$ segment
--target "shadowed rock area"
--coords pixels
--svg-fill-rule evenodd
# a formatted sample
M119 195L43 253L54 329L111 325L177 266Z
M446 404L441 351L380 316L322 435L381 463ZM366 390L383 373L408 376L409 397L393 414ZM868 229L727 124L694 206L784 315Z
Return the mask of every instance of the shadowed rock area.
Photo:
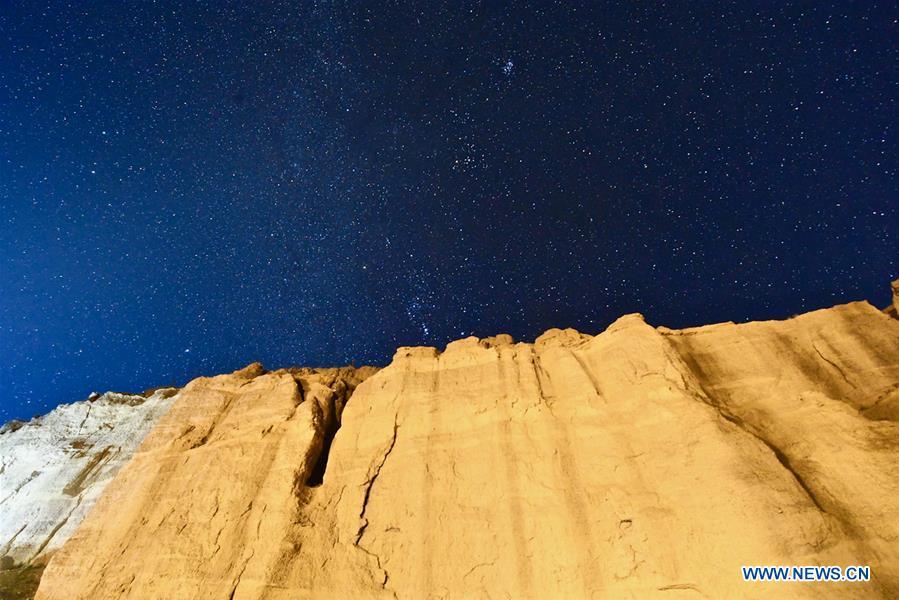
M892 598L899 593L899 321L866 302L854 302L780 321L717 325L681 330L651 327L640 315L625 315L596 337L569 330L549 330L532 344L516 343L507 335L451 342L443 352L428 347L400 348L387 368L297 369L266 372L257 364L232 374L195 380L185 387L64 546L51 557L36 596L41 599L158 598L592 598L693 597ZM871 565L870 583L746 583L740 565L774 565Z

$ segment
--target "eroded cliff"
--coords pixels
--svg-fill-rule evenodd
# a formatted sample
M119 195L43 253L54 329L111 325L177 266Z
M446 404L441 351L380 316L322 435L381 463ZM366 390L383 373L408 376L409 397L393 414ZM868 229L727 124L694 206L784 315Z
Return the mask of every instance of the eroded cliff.
M126 463L145 435L168 409L177 390L166 387L146 396L111 393L95 396L86 401L60 406L48 414L26 423L12 422L0 429L0 544L0 595L26 594L37 582L46 559L67 540L122 465Z
M791 597L896 597L899 583L899 321L862 301L778 321L717 325L685 330L653 328L638 315L624 316L596 337L569 330L551 330L531 344L516 343L508 336L452 342L442 353L433 348L400 348L386 369L263 371L257 364L230 375L198 379L187 386L44 572L38 598L484 598L765 597L788 592ZM744 583L739 566L749 564L871 565L871 583Z

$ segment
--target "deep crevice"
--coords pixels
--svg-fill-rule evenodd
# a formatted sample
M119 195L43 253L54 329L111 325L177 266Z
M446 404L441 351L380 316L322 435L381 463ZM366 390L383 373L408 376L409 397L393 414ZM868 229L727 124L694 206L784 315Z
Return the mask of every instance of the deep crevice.
M333 396L326 405L328 413L325 417L326 426L323 434L322 445L315 463L305 483L306 488L314 488L322 485L334 439L341 426L343 412L357 386L347 386L337 382L332 388Z
M337 432L340 427L340 423L335 414L328 420L328 425L325 430L321 449L315 464L312 469L307 479L306 484L307 487L318 487L322 485L332 445Z

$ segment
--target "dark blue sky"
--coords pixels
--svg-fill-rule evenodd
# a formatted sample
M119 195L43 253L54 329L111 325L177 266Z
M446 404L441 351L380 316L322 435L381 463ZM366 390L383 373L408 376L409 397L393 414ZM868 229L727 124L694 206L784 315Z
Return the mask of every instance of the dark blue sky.
M139 390L233 369L258 359L268 366L386 363L397 345L442 344L457 337L507 332L529 341L549 326L571 326L594 333L625 312L642 311L651 323L682 326L729 320L778 318L856 298L887 304L888 281L898 275L897 11L895 3L803 2L482 3L160 2L4 2L0 13L0 420L34 415L98 389Z

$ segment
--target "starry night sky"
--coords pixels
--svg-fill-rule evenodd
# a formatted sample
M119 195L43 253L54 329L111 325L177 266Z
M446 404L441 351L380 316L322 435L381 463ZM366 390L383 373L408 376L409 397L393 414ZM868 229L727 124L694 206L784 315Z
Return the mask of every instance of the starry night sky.
M858 298L887 305L889 280L898 276L897 6L870 2L734 2L506 3L160 2L3 2L0 21L0 420L24 418L107 389L134 391L234 369L258 359L271 368L290 365L386 364L397 345L438 345L463 336L505 333L530 341L547 328L571 326L595 334L623 313L642 311L651 323L677 327L721 321L778 318Z

